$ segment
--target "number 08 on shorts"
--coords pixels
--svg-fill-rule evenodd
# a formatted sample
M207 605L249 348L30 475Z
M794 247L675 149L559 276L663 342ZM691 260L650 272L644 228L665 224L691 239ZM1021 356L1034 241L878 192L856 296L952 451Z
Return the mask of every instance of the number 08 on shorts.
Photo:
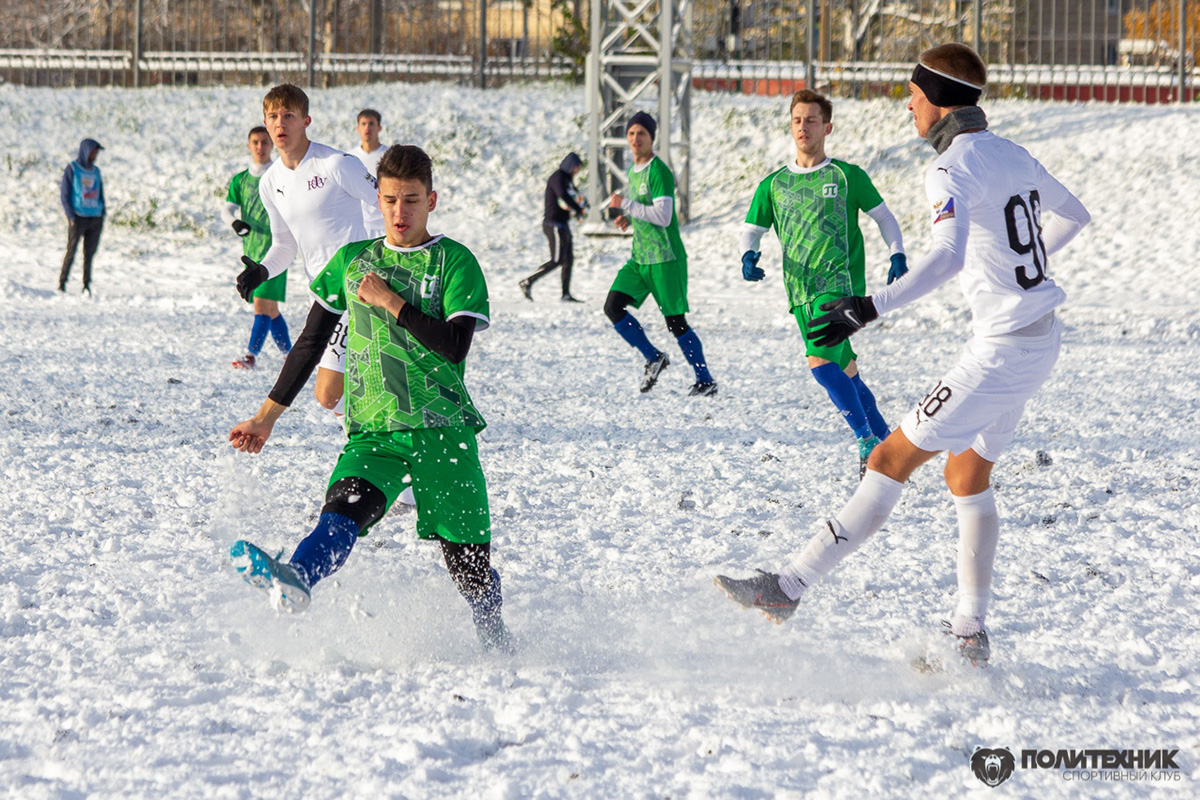
M1058 358L1061 344L1061 324L1056 319L1049 333L1036 336L975 337L968 342L958 362L929 392L904 419L901 426L906 437L918 448L930 451L947 451L956 454L972 449L986 460L995 462L1011 441L1026 403L1047 380Z

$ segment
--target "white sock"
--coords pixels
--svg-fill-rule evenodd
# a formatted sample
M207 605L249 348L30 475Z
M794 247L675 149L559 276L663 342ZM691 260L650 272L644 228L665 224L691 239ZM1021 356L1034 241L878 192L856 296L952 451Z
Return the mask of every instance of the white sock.
M990 598L993 567L999 532L999 523L993 490L989 488L983 492L968 497L954 497L959 529L959 539L957 565L958 591L957 606L951 624L953 632L960 636L970 635L982 629Z
M345 398L344 394L339 399L332 410L334 414L339 416L339 417L345 413ZM339 424L341 421L339 419Z
M781 574L780 586L793 600L800 595L791 593L799 586L801 590L824 577L844 558L880 529L898 501L903 484L872 470L868 470L851 498L840 512L831 520L820 524L821 530L812 537L805 548Z

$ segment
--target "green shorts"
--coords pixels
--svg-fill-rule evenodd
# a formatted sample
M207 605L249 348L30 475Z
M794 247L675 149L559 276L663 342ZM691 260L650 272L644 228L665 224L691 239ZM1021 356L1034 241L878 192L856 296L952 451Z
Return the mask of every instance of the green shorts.
M490 542L490 517L485 479L479 462L475 432L472 428L444 427L390 432L359 432L350 436L329 479L329 486L342 478L358 476L383 491L389 509L411 480L417 509L417 535L424 539L440 538L454 543L474 544Z
M284 302L286 297L287 279L287 272L286 270L281 274L268 280L259 286L252 294L252 298L260 298L280 302Z
M806 356L817 357L837 364L843 371L849 363L857 357L848 339L842 343L831 347L819 347L808 338L812 330L811 323L812 319L826 313L820 310L821 304L837 299L843 295L829 293L820 295L807 303L794 307L793 312L804 340Z
M619 271L609 290L623 293L633 298L632 306L640 308L647 295L653 295L664 316L683 315L690 310L687 298L687 261L685 259L651 265L643 265L630 260Z

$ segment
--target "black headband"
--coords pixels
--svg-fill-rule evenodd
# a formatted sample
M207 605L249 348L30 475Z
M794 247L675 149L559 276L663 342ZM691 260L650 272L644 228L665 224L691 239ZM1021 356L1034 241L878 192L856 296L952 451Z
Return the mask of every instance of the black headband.
M914 69L911 81L918 86L933 105L940 107L975 106L983 92L981 87L918 63Z

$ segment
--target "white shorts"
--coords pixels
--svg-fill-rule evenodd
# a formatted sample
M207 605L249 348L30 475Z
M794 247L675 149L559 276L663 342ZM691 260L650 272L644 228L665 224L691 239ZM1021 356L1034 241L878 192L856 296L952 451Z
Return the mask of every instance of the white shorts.
M1049 332L1041 335L974 338L968 342L958 362L902 421L901 428L908 439L918 448L929 451L948 451L956 455L971 449L987 461L995 462L1011 441L1026 404L1049 377L1058 358L1061 344L1061 324L1055 319Z
M327 348L320 361L318 367L341 373L345 372L346 341L348 330L348 319L347 314L343 314L330 337Z

